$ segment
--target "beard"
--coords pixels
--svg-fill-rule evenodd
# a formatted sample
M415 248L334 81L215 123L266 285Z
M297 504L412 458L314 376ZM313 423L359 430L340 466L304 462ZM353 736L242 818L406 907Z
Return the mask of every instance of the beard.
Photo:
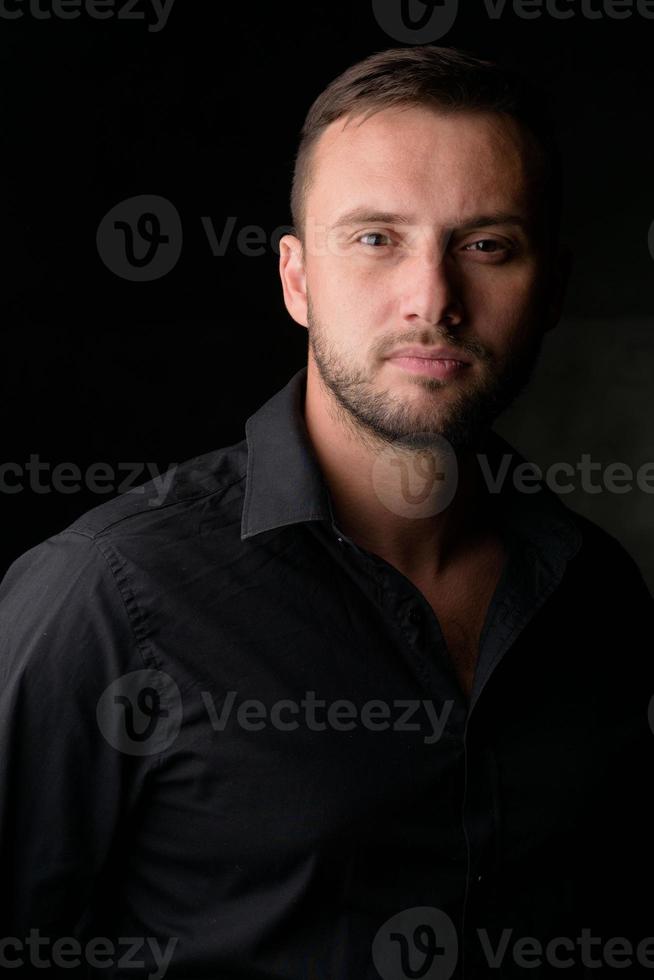
M433 344L439 341L487 366L484 375L474 386L468 386L439 400L438 391L458 383L417 375L410 376L411 382L433 396L418 406L385 390L378 390L368 373L352 364L328 339L328 333L319 322L308 296L308 324L309 346L323 384L331 392L336 418L372 445L391 445L411 451L442 446L440 440L445 439L455 452L472 451L482 443L496 418L519 396L531 378L541 350L543 330L532 330L522 345L511 348L501 364L496 367L487 351L476 344L462 342L455 336L429 337L425 331L421 337L402 338L403 343Z

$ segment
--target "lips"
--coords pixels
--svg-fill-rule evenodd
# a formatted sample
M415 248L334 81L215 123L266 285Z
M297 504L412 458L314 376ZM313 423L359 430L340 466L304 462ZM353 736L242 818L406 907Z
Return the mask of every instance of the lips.
M393 366L412 374L423 375L438 379L447 379L455 377L464 372L470 365L466 362L450 358L446 358L441 355L437 356L414 356L397 354L388 359Z
M442 347L429 348L427 347L414 345L400 348L393 352L388 359L393 359L402 358L423 359L429 361L450 361L462 364L467 364L470 362L454 349Z

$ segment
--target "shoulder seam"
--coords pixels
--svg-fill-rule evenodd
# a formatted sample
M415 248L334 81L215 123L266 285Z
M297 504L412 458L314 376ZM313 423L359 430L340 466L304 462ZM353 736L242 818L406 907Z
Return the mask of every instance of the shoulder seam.
M118 567L114 568L112 562L101 546L99 541L92 537L84 535L89 540L107 568L121 603L134 644L145 667L161 669L160 665L156 662L156 658L150 654L149 658L144 648L143 638L139 636L129 606L128 600L118 579ZM137 609L134 597L130 593L129 597Z
M77 528L78 522L83 521L83 515L59 533L76 533L94 541L113 528L122 523L149 512L144 509L131 514L125 515L95 530L83 524ZM247 478L246 472L227 485L209 490L192 497L174 500L159 507L159 511L179 504L197 501L218 493L227 491Z

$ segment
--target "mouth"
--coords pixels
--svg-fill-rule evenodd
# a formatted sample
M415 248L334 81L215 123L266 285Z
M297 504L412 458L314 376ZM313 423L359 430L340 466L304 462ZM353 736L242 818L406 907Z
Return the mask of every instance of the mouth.
M470 367L469 362L440 354L429 355L409 353L399 353L388 358L389 362L408 372L436 378L446 378L453 377L463 372Z

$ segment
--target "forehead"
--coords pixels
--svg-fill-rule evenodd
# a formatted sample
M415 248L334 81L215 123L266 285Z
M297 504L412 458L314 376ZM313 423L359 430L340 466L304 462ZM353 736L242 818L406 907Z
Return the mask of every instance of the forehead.
M381 207L443 216L503 208L509 205L527 211L529 202L529 177L532 152L528 138L513 118L495 113L459 112L445 113L421 106L402 106L381 110L366 118L362 115L334 120L322 133L314 149L311 184L307 197L307 212L318 221L328 221L347 208L372 199Z

